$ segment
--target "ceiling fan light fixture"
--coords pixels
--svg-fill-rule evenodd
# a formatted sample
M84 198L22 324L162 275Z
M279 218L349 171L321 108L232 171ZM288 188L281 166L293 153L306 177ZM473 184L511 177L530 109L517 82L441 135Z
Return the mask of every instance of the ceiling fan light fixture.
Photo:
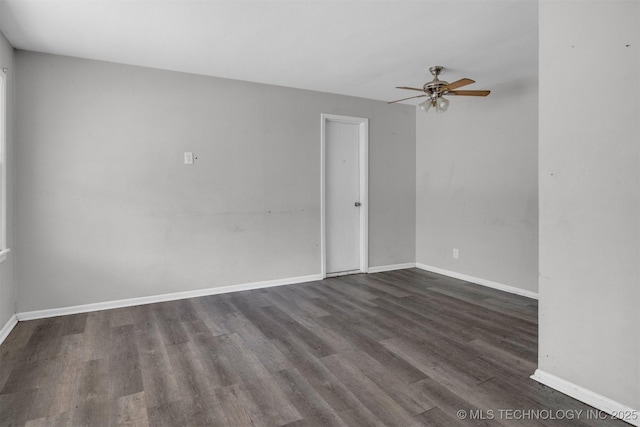
M420 109L425 112L428 112L431 107L432 107L432 103L431 99L429 99L419 104Z
M441 113L446 112L449 106L449 100L443 97L440 97L436 102L436 111L437 113Z

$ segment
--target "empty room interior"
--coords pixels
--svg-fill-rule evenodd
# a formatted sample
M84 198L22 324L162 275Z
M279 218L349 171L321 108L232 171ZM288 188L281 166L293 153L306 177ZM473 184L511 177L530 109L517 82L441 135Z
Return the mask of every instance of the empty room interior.
M0 426L187 426L640 426L640 1L475 0L361 1L0 0Z

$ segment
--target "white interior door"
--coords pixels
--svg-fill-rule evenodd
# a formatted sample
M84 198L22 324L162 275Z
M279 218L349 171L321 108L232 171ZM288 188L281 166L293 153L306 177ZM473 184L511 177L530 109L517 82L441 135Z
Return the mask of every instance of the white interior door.
M324 276L332 276L366 271L366 177L366 119L329 116L323 116L324 162L324 207L325 263Z

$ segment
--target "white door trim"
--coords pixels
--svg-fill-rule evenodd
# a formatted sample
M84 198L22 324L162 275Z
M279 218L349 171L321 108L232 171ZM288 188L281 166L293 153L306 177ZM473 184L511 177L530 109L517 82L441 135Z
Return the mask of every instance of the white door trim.
M327 114L321 114L321 274L323 278L327 278L326 263L326 230L325 213L326 205L325 201L326 195L325 182L326 184L326 160L325 156L326 152L326 124L330 121L351 124L357 124L359 129L359 150L360 194L360 271L364 273L368 273L368 162L368 147L369 143L368 128L368 119L364 118Z

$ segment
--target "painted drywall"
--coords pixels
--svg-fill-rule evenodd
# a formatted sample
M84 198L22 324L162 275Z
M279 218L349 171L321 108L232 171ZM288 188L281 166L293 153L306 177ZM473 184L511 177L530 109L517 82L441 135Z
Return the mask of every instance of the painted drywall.
M540 98L539 133L540 240L539 367L542 371L640 411L640 70L640 3L633 1L556 2L544 1L539 4L540 47L539 66ZM593 86L602 79L615 90L600 94Z
M17 136L19 272L18 312L46 309L246 283L320 274L320 116L326 113L370 118L370 149L370 266L414 262L415 253L415 117L413 107L329 94L22 51L15 52L20 77L17 89ZM183 164L183 152L193 152L197 159L192 167Z
M537 159L538 124L537 75L527 79L515 81L489 88L493 92L485 98L451 96L449 111L441 114L416 109L417 217L416 259L417 263L520 289L530 293L537 293L538 253ZM459 249L459 259L453 259L453 248ZM484 89L477 84L473 88Z
M6 117L7 181L7 246L11 249L15 249L14 228L14 201L14 152L15 148L14 139L14 102L15 72L14 49L0 32L0 69L7 68L7 98L6 105L7 113ZM16 307L15 264L15 251L9 253L4 261L0 265L0 329L13 317Z

